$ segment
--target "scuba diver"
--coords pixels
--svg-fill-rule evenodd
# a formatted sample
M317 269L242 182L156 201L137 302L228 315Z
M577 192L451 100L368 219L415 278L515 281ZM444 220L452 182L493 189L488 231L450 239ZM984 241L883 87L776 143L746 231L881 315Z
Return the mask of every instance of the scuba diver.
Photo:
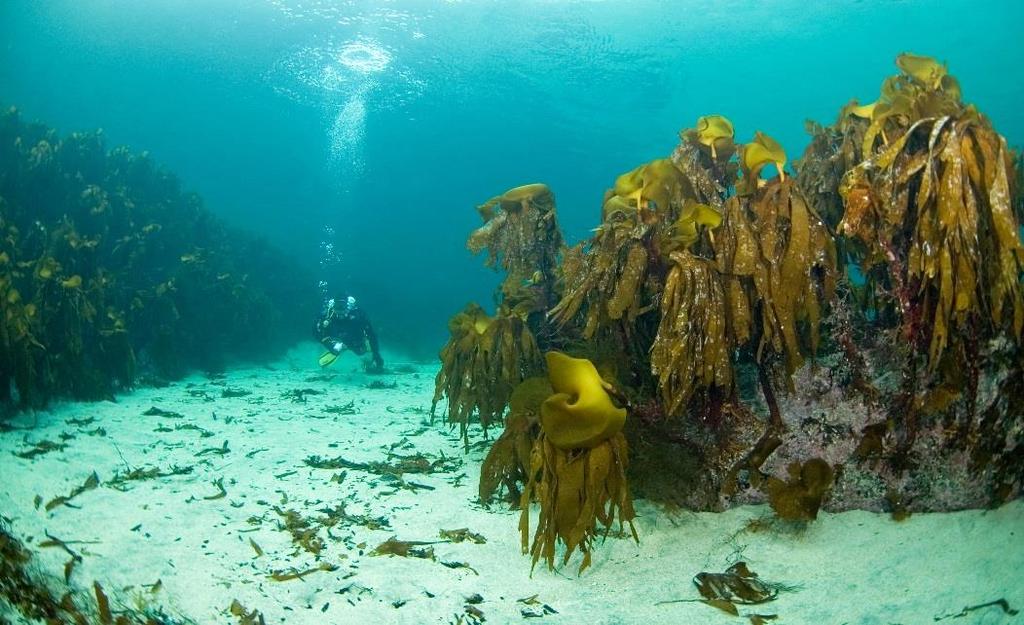
M347 349L358 355L364 355L369 349L372 355L372 367L366 367L372 371L381 371L383 367L383 360L380 354L377 338L365 312L357 306L356 299L350 295L327 300L314 327L314 336L328 351L320 357L319 363L323 368L333 363L343 351Z

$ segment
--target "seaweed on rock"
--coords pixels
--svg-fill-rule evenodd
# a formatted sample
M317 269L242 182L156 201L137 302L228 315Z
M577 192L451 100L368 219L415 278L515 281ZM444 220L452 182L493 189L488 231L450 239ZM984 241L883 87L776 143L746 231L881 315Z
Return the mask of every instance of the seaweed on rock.
M543 370L540 343L549 333L544 312L555 293L557 261L563 245L556 217L554 196L545 184L532 184L511 189L479 206L478 210L485 223L470 235L466 246L475 254L488 249L487 266L500 265L507 273L498 292L499 305L495 316L491 317L478 304L472 303L449 321L450 339L441 351L441 368L436 377L431 413L435 415L438 402L447 397L446 422L459 424L461 435L468 449L468 427L474 414L485 431L493 423L500 423L513 391L518 384Z
M846 202L846 213L841 224L842 232L861 241L868 250L863 260L867 275L875 275L872 268L884 265L905 338L916 345L926 346L927 362L932 369L938 366L949 343L979 330L984 337L1004 333L1019 342L1024 324L1024 293L1020 278L1024 265L1024 248L1014 211L1011 186L1012 157L1004 139L994 131L986 118L969 106L955 113L919 119L878 153L846 174L840 190Z
M502 434L495 440L482 463L479 486L479 497L481 502L486 503L492 499L501 487L505 488L512 503L518 504L521 494L521 485L526 484L531 452L535 440L539 434L541 404L554 393L550 383L546 377L538 376L524 380L513 390L509 403L509 408Z
M656 159L618 177L613 188L606 193L602 211L602 222L591 241L568 252L562 267L564 290L562 298L547 314L557 326L565 326L583 314L581 334L584 339L593 338L601 329L631 327L642 316L657 309L659 292L667 269L669 255L675 250L688 248L698 243L704 227L718 226L725 188L718 182L718 159L732 155L732 125L724 118L715 115L716 123L700 118L697 130L684 131L684 146L672 158Z
M557 266L558 256L563 244L561 232L556 219L554 195L546 185L537 183L514 188L481 204L477 209L485 223L471 234L466 245L474 255L488 249L487 266L493 267L500 264L510 279L532 281L550 288L551 283L547 278L553 276Z
M671 253L673 265L668 275L661 300L661 320L651 353L652 372L658 376L663 402L669 414L676 414L685 406L697 389L720 388L731 394L733 384L732 343L726 326L727 304L724 289L713 264L684 250Z
M478 304L469 304L448 323L451 337L441 352L442 365L435 379L435 392L431 409L433 415L442 398L447 398L446 422L459 425L461 436L468 447L468 428L474 414L485 431L493 423L500 423L513 389L520 383L540 370L541 354L532 333L524 320L516 316L489 317Z

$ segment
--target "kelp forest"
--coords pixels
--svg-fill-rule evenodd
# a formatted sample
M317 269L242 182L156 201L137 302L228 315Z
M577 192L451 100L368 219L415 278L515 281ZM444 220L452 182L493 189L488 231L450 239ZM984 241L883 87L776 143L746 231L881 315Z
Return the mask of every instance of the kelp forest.
M519 508L523 552L553 568L581 552L580 571L589 565L595 540L611 531L642 540L632 528L634 496L695 510L718 510L744 503L769 503L778 522L799 526L815 519L820 509L889 511L897 520L915 512L996 506L1020 495L1024 472L1024 258L1020 159L981 111L964 101L957 81L942 62L904 53L873 103L849 102L829 127L807 121L811 142L801 158L791 160L783 145L756 129L736 129L725 115L706 115L681 132L675 151L620 175L605 195L593 237L569 248L562 239L553 191L542 183L513 188L478 206L483 225L469 235L468 248L503 275L493 314L473 302L452 317L436 385L434 412L459 429L466 447L487 447L479 485L480 500Z
M137 384L159 385L195 369L217 371L233 360L271 357L305 336L317 300L313 280L290 259L262 241L232 230L212 215L196 195L182 191L179 181L144 153L106 148L102 132L76 133L62 137L46 126L25 122L14 107L0 115L0 307L3 320L0 333L0 400L7 410L42 407L53 398L104 399Z

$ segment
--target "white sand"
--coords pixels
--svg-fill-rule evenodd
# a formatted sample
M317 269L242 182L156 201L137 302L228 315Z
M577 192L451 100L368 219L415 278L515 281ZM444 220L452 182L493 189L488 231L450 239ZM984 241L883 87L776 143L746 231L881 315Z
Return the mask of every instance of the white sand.
M428 421L435 366L417 366L417 372L368 378L350 355L329 370L335 378L317 381L316 346L306 345L272 368L236 369L217 381L198 375L161 389L141 389L112 403L68 404L15 419L12 425L34 429L0 434L0 513L11 519L14 532L38 551L37 564L58 576L69 556L57 548L37 549L46 532L66 541L96 541L70 545L84 556L71 581L82 588L97 580L122 602L140 593L199 623L237 623L227 610L233 599L264 614L267 623L452 623L465 614L466 598L478 593L487 623L535 622L521 615L522 609L543 610L517 601L532 596L557 611L536 620L542 623L747 623L701 603L654 604L660 601L699 598L690 579L699 571L720 571L741 558L764 579L800 587L765 605L741 607L741 613L778 614L780 623L915 624L1003 597L1015 608L1024 608L1024 502L1018 501L996 510L913 516L902 523L871 513L824 514L802 534L754 533L743 530L748 520L768 514L764 507L747 507L720 514L667 512L649 502L637 501L640 544L614 537L596 548L593 567L577 578L575 558L563 571L552 573L539 564L531 579L529 557L519 554L518 513L475 503L481 450L464 455L457 434ZM343 502L347 513L387 517L391 527L377 530L343 523L317 534L326 543L319 560L339 566L334 572L316 571L302 579L280 582L267 579L272 572L315 567L318 559L294 544L274 506L316 519ZM406 490L374 473L349 468L340 484L330 479L343 471L310 468L302 462L308 455L339 456L355 462L384 461L395 444L394 453L444 455L463 462L454 472L404 475L406 480L435 489ZM488 542L432 544L436 560L368 555L373 548L395 534L401 540L438 541L438 530L467 527ZM127 465L134 467L195 466L191 474L128 483L125 493L105 484ZM66 448L29 460L14 456L42 438L59 443L61 433L73 434ZM995 606L949 621L956 624L1020 622ZM96 470L102 485L47 513L44 504L82 484ZM304 387L323 391L298 404L281 395ZM354 401L359 414L338 416L323 409ZM183 419L141 415L151 406L182 413ZM371 391L364 386L371 380L397 381L397 389ZM223 388L247 389L252 395L222 399ZM229 453L197 455L227 440ZM205 500L219 492L213 481L222 477L227 496ZM213 433L205 439L197 430L172 428L189 423ZM163 587L153 595L139 586L159 581ZM474 569L445 567L441 562L465 562ZM96 419L86 426L70 425L68 419ZM257 558L250 539L266 553Z

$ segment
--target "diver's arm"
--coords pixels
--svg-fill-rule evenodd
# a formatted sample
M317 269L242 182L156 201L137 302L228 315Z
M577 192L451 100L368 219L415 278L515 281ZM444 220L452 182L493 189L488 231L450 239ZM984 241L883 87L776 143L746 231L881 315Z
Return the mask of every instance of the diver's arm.
M371 350L375 364L379 367L383 367L383 360L380 354L378 340L376 335L368 318L364 316L363 320L364 324L364 332Z
M314 334L323 347L337 356L344 348L344 344L329 334L330 328L330 322L325 319L318 319L315 324L314 329Z

